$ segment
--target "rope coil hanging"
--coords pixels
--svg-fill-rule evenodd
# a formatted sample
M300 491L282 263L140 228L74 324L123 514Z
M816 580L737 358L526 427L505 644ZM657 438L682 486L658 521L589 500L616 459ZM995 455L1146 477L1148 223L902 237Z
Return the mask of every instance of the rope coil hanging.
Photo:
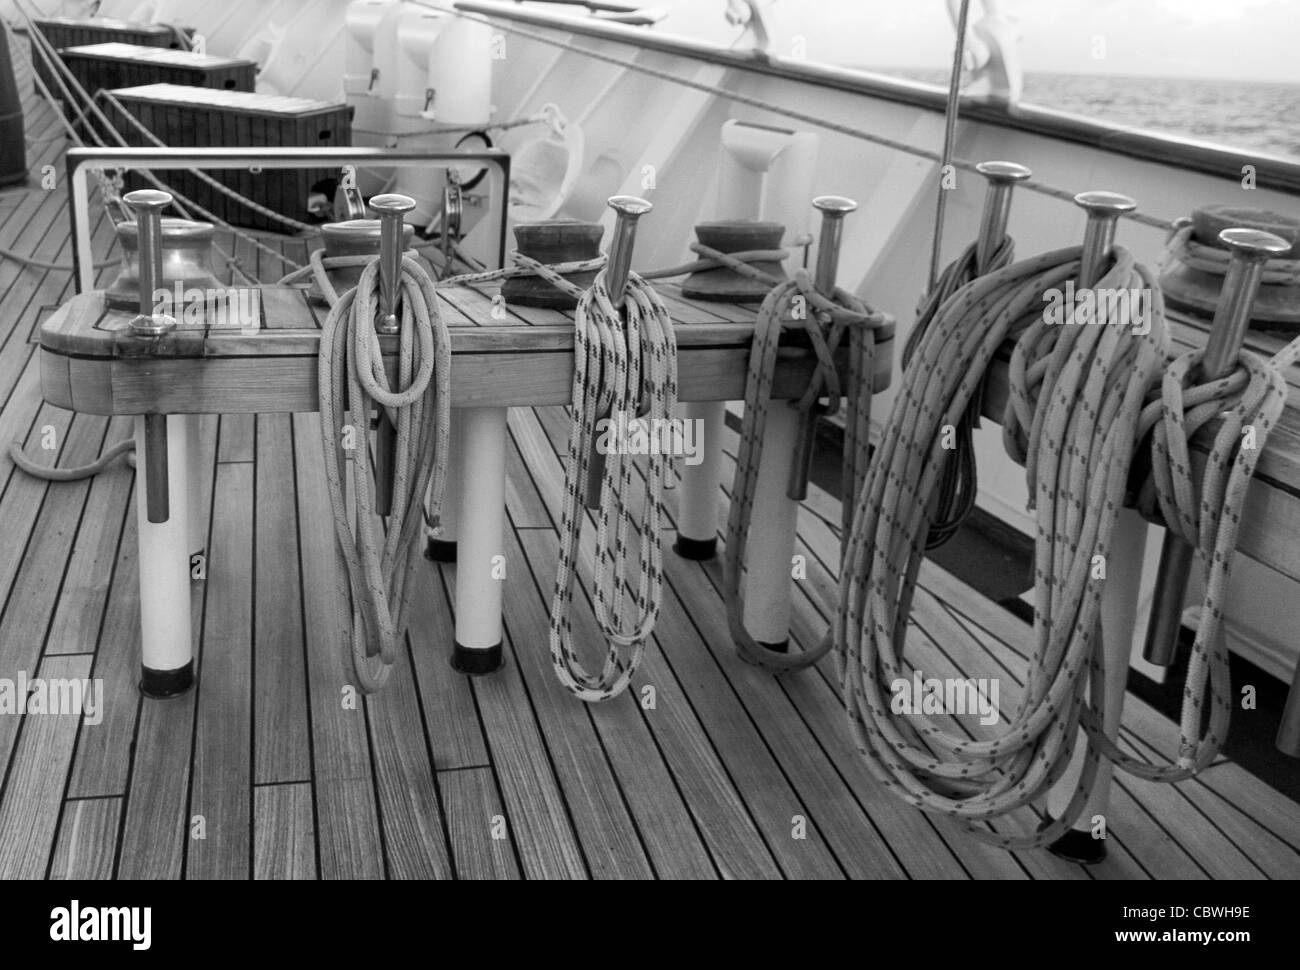
M1226 733L1231 693L1220 630L1224 584L1249 475L1286 397L1278 367L1300 355L1299 343L1266 364L1248 352L1241 353L1242 368L1228 378L1193 387L1185 386L1201 352L1183 355L1160 376L1169 349L1163 306L1155 279L1127 251L1115 246L1113 265L1094 289L1140 294L1136 302L1098 300L1090 317L1085 302L1058 326L1042 312L1043 294L1078 276L1080 249L1061 250L1010 265L963 287L944 302L917 343L854 514L841 579L836 641L844 698L855 739L874 778L912 806L961 820L975 838L1011 849L1049 844L1073 826L1088 799L1102 756L1141 778L1178 781L1210 763ZM902 662L910 607L927 531L926 510L946 461L940 430L966 412L999 345L1015 337L1004 439L1012 456L1024 462L1036 519L1034 643L1024 693L1005 730L985 741L955 735L922 714L892 715L888 687L908 674ZM1167 519L1198 547L1207 574L1206 608L1188 676L1177 761L1155 766L1123 754L1104 733L1105 705L1099 626L1102 580L1094 578L1094 556L1106 557L1138 441L1153 426L1154 491ZM1024 837L993 833L975 823L1015 811L1044 796L1068 767L1078 725L1086 730L1089 750L1080 779L1061 817ZM1203 481L1192 480L1187 437L1225 408L1233 413L1218 434ZM1257 449L1242 449L1240 429L1249 422L1257 426ZM1204 728L1207 680L1211 691L1208 726Z
M807 333L817 359L816 369L803 396L796 402L778 403L806 413L814 408L837 411L842 393L834 357L847 336L849 364L848 411L842 460L843 514L846 528L854 497L862 487L870 460L871 386L875 370L875 330L892 323L891 317L869 308L846 290L836 288L830 299L818 292L806 270L800 269L791 280L775 286L762 303L756 321L749 362L741 430L726 531L724 596L729 627L741 656L749 662L776 671L801 670L819 661L832 648L829 635L814 649L798 654L781 654L759 644L745 629L743 587L745 555L763 449L763 440L782 333L787 327ZM711 257L729 265L725 254L716 253ZM823 394L830 399L826 406L818 403Z
M1196 242L1194 238L1194 227L1189 224L1177 226L1168 239L1161 265L1162 270L1171 263L1177 261L1193 269L1219 276L1226 275L1231 255L1224 249ZM1300 285L1300 259L1275 259L1267 259L1260 283L1269 284Z
M321 440L338 557L344 568L338 570L337 620L347 639L344 648L346 664L357 688L368 693L383 687L397 658L405 631L410 582L419 557L420 511L427 495L435 517L440 508L447 475L448 433L450 414L450 335L441 315L433 282L420 264L408 257L402 259L400 282L401 318L396 386L391 385L384 366L375 325L380 296L380 259L370 260L357 286L338 297L322 326L318 370L321 416ZM375 509L375 493L366 450L368 418L372 407L387 409L396 428L395 468L391 511L384 536ZM350 479L355 497L355 526L346 505L347 461L343 446L348 410L352 414L354 436L362 444L353 461Z
M926 543L926 549L936 549L952 538L974 509L978 488L978 477L972 431L979 427L979 415L984 395L982 382L955 426L953 449L944 464L934 512L932 516ZM941 308L952 295L977 278L977 245L972 244L941 273L935 285L922 299L915 323L902 353L902 366L906 368L921 340ZM994 251L988 269L992 271L1009 265L1014 257L1014 245L1010 237L1006 235Z
M549 644L557 678L582 701L595 702L615 697L627 688L640 663L660 610L662 595L662 557L660 527L663 516L662 489L671 469L671 457L650 448L646 478L647 492L638 522L632 506L634 459L617 448L607 450L601 482L592 597L596 619L607 644L606 657L599 675L585 669L574 648L570 618L584 511L582 496L588 477L597 421L605 415L637 415L643 402L650 425L673 417L677 396L676 345L669 313L655 290L635 273L628 276L622 313L609 295L606 268L581 296L575 314L575 368L572 389L572 414L560 528L560 548L550 615ZM635 592L628 578L631 533L636 531L638 571Z

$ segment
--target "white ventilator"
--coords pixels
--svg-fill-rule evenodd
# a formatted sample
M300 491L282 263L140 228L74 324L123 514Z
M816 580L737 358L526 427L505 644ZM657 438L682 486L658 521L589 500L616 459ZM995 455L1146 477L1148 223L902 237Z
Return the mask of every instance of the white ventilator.
M354 107L354 143L363 146L451 151L469 128L486 128L491 119L491 29L487 24L411 3L388 0L354 0L347 7L344 86L346 100ZM442 168L358 171L358 186L365 197L379 191L394 191L417 200L411 222L426 226L441 215L446 173ZM476 171L468 167L460 173L462 182L471 179Z
M546 104L542 109L548 120L547 133L526 140L513 152L509 196L509 212L512 223L536 222L553 218L568 204L578 185L585 157L585 140L580 125L568 120L555 104ZM600 211L605 207L603 198L600 203Z

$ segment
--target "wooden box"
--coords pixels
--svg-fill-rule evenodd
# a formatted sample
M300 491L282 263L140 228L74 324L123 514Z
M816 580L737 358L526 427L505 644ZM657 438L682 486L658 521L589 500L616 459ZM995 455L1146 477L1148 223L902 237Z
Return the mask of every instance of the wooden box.
M34 24L56 51L71 47L114 42L146 47L181 49L182 44L174 29L170 26L100 18L81 19L56 17L35 20ZM53 97L57 99L61 97L61 92L38 49L37 42L33 39L31 43L31 53L36 75L43 81ZM36 94L43 93L37 84Z
M222 57L185 51L118 43L103 43L65 48L59 53L75 78L91 97L101 90L110 90L159 82L196 87L252 92L258 65L250 60ZM64 111L69 120L76 121L76 113L65 102Z
M116 90L113 95L131 115L169 147L349 147L351 143L351 107L345 104L235 91L205 89L163 83ZM245 170L216 170L206 173L253 201L299 221L311 221L307 202L315 186L340 177L339 169L315 168L298 170L265 170L255 173ZM174 187L232 225L277 231L293 231L279 222L232 199L186 172L176 171L163 176ZM131 144L144 145L149 143L127 120L109 116Z

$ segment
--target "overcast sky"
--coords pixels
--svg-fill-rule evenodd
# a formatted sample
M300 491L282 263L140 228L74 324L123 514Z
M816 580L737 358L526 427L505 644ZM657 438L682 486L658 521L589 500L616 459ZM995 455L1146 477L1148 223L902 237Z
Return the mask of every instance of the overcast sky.
M1228 78L1300 82L1300 0L1003 0L1002 8L1016 20L1023 35L1019 45L1026 70ZM789 53L794 37L803 36L808 58L861 67L948 67L954 35L945 0L762 0L777 53ZM724 20L725 0L646 0L645 5L670 10L670 17L658 29L728 44L738 32ZM982 10L981 0L972 0L971 17L978 20ZM1093 57L1097 37L1101 37L1104 58Z

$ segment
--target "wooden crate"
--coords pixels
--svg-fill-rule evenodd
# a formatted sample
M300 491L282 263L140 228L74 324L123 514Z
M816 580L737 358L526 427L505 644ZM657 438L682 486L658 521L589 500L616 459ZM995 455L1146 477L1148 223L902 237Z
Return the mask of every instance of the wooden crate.
M185 51L117 43L104 43L63 48L59 53L73 75L90 96L101 90L110 90L154 83L167 83L203 88L252 92L254 87L257 64L251 60L216 56ZM65 103L64 111L69 120L76 121L76 113Z
M169 147L350 147L352 108L345 104L243 92L205 89L162 83L117 90L112 93L130 114ZM301 221L309 221L308 199L314 185L339 178L339 169L315 168L302 170L210 171L209 175L248 198L275 211ZM180 171L165 174L165 179L177 189L229 223L250 228L284 231L286 226L239 203L191 175ZM126 120L109 116L131 144L147 145L147 139Z
M182 44L171 26L101 18L79 19L64 17L36 19L33 23L56 51L71 47L114 42L139 46L180 49ZM32 39L31 50L36 76L42 80L54 98L60 98L61 92L38 49L36 40ZM41 87L36 85L36 94L41 95Z

